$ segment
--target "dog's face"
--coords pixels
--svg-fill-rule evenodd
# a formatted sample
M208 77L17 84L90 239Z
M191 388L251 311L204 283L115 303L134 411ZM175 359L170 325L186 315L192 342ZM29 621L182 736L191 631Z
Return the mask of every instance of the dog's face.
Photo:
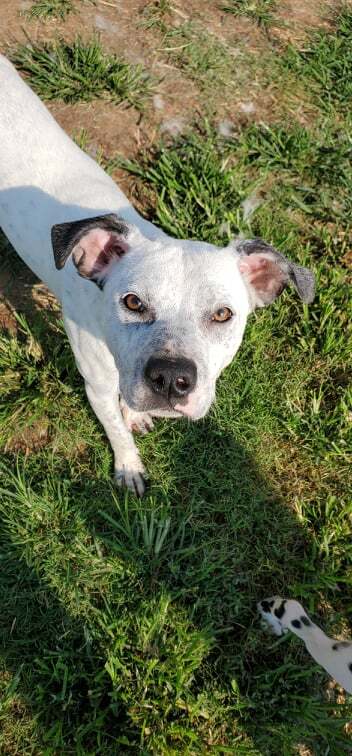
M238 268L235 253L195 242L179 242L171 240L145 243L125 255L113 271L104 288L107 305L108 342L116 361L120 377L120 390L127 404L135 410L159 410L184 414L195 420L201 417L208 411L214 397L216 380L220 372L231 360L241 342L249 309L249 303L245 285Z
M184 415L195 420L205 415L214 399L216 379L236 353L241 343L248 315L256 305L261 306L270 302L280 293L289 280L293 282L304 301L311 301L315 280L310 272L291 263L269 246L259 240L237 242L223 248L200 242L175 240L168 237L151 240L144 237L136 227L131 227L115 216L103 216L54 227L52 232L53 246L57 267L62 267L71 253L80 276L91 279L101 288L104 299L106 318L106 338L119 372L120 391L127 405L137 411L155 411L159 414Z

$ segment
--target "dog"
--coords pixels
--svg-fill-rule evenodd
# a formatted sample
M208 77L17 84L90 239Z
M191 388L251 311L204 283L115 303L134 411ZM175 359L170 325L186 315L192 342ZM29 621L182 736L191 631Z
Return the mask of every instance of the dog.
M235 240L223 248L199 241L174 239L139 215L110 177L70 139L6 58L0 56L0 226L19 255L61 302L66 331L93 410L104 428L114 452L116 483L127 486L140 497L145 491L146 472L133 439L132 431L145 432L153 426L152 418L162 416L196 420L205 416L214 400L216 380L223 369L230 363L241 344L248 316L255 307L267 305L277 297L288 283L293 284L303 302L310 303L314 295L314 277L311 271L295 264L262 240Z
M308 616L301 604L295 600L287 600L277 596L273 596L259 602L257 608L266 626L270 628L274 635L281 636L290 630L303 640L308 651L315 661L325 669L347 692L352 693L352 640L341 641L328 637Z

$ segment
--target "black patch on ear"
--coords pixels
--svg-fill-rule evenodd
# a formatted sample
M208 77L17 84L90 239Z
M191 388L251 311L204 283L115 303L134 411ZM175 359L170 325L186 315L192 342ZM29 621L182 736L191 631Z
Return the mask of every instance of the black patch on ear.
M283 600L280 606L274 610L274 612L275 616L279 619L281 619L284 614L286 610L285 609L286 600Z
M266 242L259 238L255 238L251 240L245 240L240 243L237 248L239 252L246 255L271 253L282 271L285 275L285 279L280 293L287 283L291 282L294 286L303 302L308 304L313 301L315 294L315 279L314 275L310 270L291 261Z
M312 623L310 621L306 616L302 615L300 618L301 622L306 626L308 627L311 626Z
M124 221L114 214L107 214L86 219L54 225L51 230L51 238L56 268L60 270L64 267L66 261L74 248L85 235L90 231L97 228L117 233L125 238L128 236L128 226Z
M304 303L309 304L314 300L315 294L315 279L314 275L310 270L289 261L290 270L289 271L290 279L297 291L301 299Z
M291 621L291 625L296 628L299 629L301 628L301 622L297 619Z
M348 667L350 672L352 673L352 662L350 663L349 663Z
M352 647L350 646L352 646L351 642L345 641L336 641L332 646L332 650L336 651L342 648Z

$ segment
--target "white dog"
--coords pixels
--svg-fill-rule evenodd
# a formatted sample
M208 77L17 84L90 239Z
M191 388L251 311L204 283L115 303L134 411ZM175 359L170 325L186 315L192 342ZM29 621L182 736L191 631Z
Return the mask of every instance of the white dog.
M78 368L84 379L89 402L104 427L114 452L116 480L142 496L145 485L145 470L132 437L132 430L146 430L152 426L151 416L187 417L194 420L204 416L213 402L217 377L234 356L241 343L248 314L256 307L270 303L290 281L304 302L310 302L314 294L314 278L311 272L287 260L270 246L259 240L237 241L222 249L203 242L172 239L138 214L109 176L64 133L38 98L24 82L6 58L0 56L0 225L19 255L56 295L62 306L65 325Z

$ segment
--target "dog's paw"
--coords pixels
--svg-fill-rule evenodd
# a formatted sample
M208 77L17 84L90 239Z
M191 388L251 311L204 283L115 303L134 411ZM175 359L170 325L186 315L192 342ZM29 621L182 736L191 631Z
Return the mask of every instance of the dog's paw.
M120 467L115 469L114 478L117 486L121 488L127 488L139 498L143 496L146 490L148 480L144 465L139 461L136 465L123 465Z
M278 596L274 596L263 600L256 605L262 621L262 627L278 637L279 637L288 631L283 625L281 619L285 612L285 608L286 600L285 600Z
M152 418L150 414L145 412L146 413L138 412L132 410L124 404L121 404L121 409L124 420L126 426L130 432L138 433L144 435L151 431L154 427Z

